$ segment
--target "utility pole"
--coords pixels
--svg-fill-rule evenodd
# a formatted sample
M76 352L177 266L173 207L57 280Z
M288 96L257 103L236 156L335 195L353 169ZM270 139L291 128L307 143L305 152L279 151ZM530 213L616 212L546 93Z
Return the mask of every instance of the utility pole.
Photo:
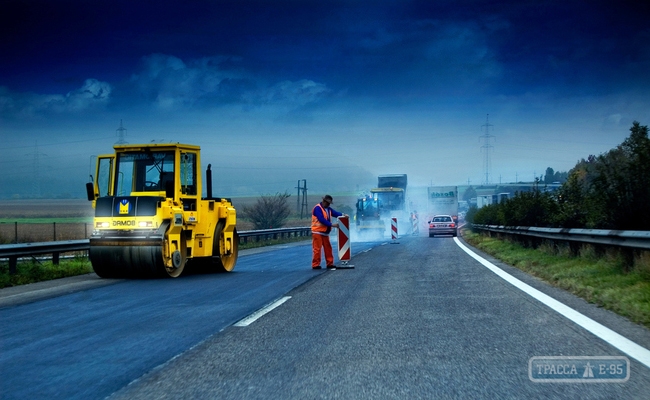
M300 180L298 180L296 188L297 190L297 209L296 207L297 212L300 212L301 210L301 204L300 200L301 192Z
M303 217L303 209L306 217L308 211L307 194L307 186L306 179L302 179L303 185L302 192L303 194L302 199L301 212L300 210L301 216L301 220Z
M305 216L308 210L307 197L307 188L306 179L298 180L297 187L297 209L300 213L300 218L303 219L303 212ZM302 180L303 186L300 185ZM301 199L301 192L302 194L302 202Z
M123 127L122 119L121 118L119 128L116 130L118 138L118 142L117 140L116 144L126 144L125 136L126 136L127 129Z
M489 134L490 127L493 131L493 125L488 122L489 118L489 114L487 114L486 119L486 123L481 126L481 129L485 128L485 134L479 137L480 140L484 142L481 147L482 152L484 149L484 164L483 162L485 178L484 184L489 185L490 176L490 155L489 157L490 149L494 147L490 145L490 140L495 138L495 136Z

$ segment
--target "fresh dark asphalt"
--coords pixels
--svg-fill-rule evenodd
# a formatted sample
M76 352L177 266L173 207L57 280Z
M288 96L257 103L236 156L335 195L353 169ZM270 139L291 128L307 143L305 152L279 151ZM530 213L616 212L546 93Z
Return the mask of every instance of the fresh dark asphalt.
M387 241L354 245L353 270L309 271L309 246L288 247L241 257L235 273L191 276L173 280L122 281L96 288L86 288L0 309L2 352L0 359L2 398L86 398L137 399L167 398L274 399L333 398L357 399L452 398L647 398L650 391L650 369L631 359L631 377L626 383L533 383L528 376L528 360L534 356L613 356L626 355L510 285L463 252L450 237L402 237L397 245ZM649 331L498 263L512 274L643 346L650 347ZM292 298L248 326L238 327L231 324L273 300L286 295Z

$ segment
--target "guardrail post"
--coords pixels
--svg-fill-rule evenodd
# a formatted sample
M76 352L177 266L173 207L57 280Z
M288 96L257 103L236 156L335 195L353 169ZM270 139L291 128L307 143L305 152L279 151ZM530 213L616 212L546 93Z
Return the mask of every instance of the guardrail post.
M56 252L54 253L53 254L52 263L55 265L59 265L60 253Z
M17 270L17 257L10 257L9 260L9 273L12 275L16 274Z
M635 252L633 248L620 248L621 254L624 260L625 264L625 272L630 272L634 264L635 254Z

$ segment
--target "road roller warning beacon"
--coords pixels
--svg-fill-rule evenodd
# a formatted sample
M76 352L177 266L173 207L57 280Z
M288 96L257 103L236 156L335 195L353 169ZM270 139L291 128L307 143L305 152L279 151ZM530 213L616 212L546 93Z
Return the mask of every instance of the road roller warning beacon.
M168 276L177 278L188 264L210 270L232 271L237 261L239 239L236 228L236 211L230 199L212 197L212 181L210 165L206 169L206 197L202 197L203 190L200 165L200 147L186 144L118 144L114 146L115 153L97 156L95 175L87 185L88 199L93 202L95 214L90 242L89 257L95 272L103 278Z

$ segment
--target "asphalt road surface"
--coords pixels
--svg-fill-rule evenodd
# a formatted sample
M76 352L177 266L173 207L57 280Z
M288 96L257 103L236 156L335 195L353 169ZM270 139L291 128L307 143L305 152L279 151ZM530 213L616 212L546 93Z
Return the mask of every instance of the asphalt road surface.
M0 387L3 399L47 398L174 399L185 398L228 399L383 398L608 398L647 399L650 392L650 368L502 279L462 250L453 238L402 237L397 244L386 241L353 243L353 269L309 270L310 246L284 246L241 256L233 274L193 275L178 279L118 281L96 280L88 286L78 282L64 289L37 289L43 298L27 293L0 295ZM621 383L537 383L529 378L529 359L542 356L626 356L630 363L630 378ZM646 348L650 348L650 331L488 258L507 272ZM279 298L277 307L248 324L234 323Z

